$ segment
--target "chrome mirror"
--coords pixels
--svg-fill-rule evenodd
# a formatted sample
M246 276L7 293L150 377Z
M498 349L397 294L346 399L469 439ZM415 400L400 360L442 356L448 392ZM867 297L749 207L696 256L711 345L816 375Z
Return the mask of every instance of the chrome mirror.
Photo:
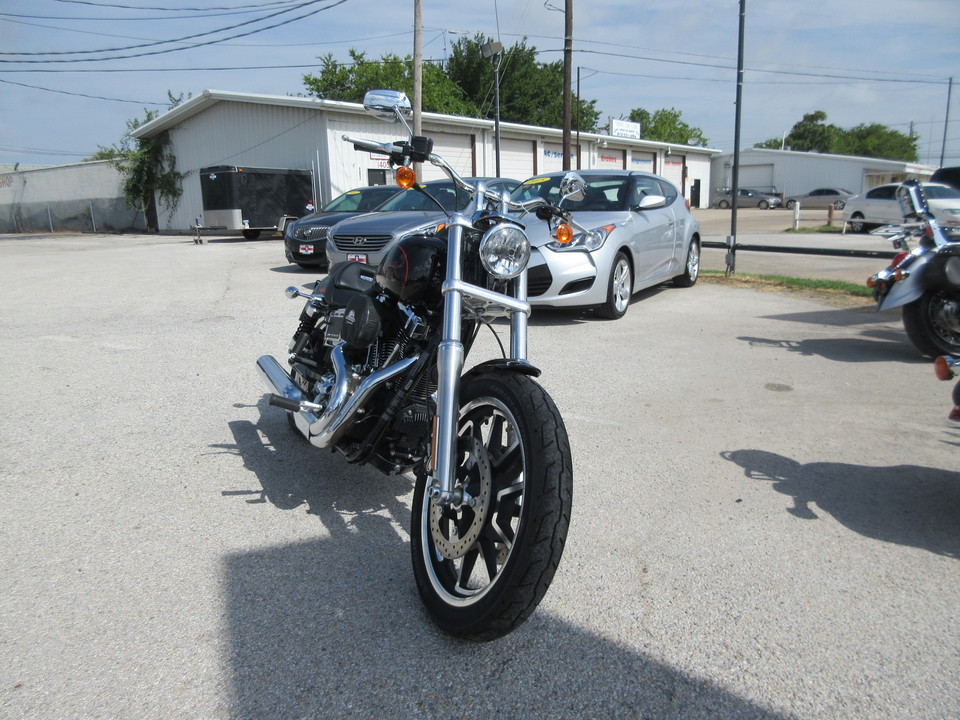
M929 214L929 207L921 185L915 180L908 180L901 184L896 191L896 195L900 205L901 211L904 217L912 216L923 217Z
M563 177L560 184L560 191L561 201L581 202L585 196L586 184L582 177L573 172L568 172Z

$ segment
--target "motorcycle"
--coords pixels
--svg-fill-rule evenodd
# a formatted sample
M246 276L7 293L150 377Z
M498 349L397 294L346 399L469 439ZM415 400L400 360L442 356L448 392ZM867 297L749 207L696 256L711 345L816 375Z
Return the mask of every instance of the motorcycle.
M561 559L570 520L573 482L571 452L563 420L553 400L535 380L541 373L527 358L528 318L526 267L531 252L521 219L533 212L562 243L589 231L576 223L563 203L582 200L586 183L573 172L563 178L558 201L510 202L509 196L463 180L443 158L432 152L433 140L414 135L408 123L410 104L403 92L368 91L363 107L376 118L404 124L409 139L386 143L343 136L356 150L388 156L400 186L428 193L418 185L411 164L431 162L474 199L468 210L452 215L441 234L408 236L388 251L378 267L352 262L335 265L310 293L288 287L286 296L306 300L289 347L288 369L269 354L256 362L271 394L268 402L285 410L291 426L315 446L340 451L350 463L368 464L387 474L414 474L415 482L410 533L413 572L420 596L433 620L447 633L472 640L491 640L512 631L532 613L548 589ZM509 319L509 352L500 344L503 357L482 362L467 370L465 361L481 329L502 318Z
M939 380L946 381L952 380L960 370L960 357L946 355L937 357L935 361L934 366L936 376ZM954 407L948 415L948 419L955 421L960 421L960 379L953 388L952 395L952 399Z
M895 249L900 250L888 267L872 276L867 282L880 310L902 306L902 319L905 331L913 344L922 354L933 357L945 354L960 355L960 243L952 240L931 212L921 185L916 180L907 180L896 191L905 222L891 238ZM911 237L917 239L917 246L911 250L908 241Z

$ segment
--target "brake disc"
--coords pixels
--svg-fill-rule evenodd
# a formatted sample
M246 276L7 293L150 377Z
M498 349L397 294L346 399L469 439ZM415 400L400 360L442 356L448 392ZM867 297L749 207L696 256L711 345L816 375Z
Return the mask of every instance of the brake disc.
M452 560L462 557L477 542L487 518L491 501L492 473L487 448L476 438L468 436L460 439L460 451L466 453L466 459L457 469L456 488L464 490L473 499L472 504L444 505L431 499L430 516L430 529L433 542L439 553L445 558Z

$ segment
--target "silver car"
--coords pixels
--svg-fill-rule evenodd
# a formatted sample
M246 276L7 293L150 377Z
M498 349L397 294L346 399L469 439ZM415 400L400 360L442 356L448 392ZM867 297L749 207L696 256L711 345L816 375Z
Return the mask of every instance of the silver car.
M781 203L780 196L756 190L739 187L737 197L737 208L744 208L755 207L763 210L779 207ZM718 190L710 206L728 210L732 205L732 188L723 188Z
M421 192L413 188L402 191L372 212L342 220L331 228L328 234L326 252L330 267L340 262L349 261L361 262L377 266L387 251L403 237L416 234L437 235L445 226L450 214L465 209L471 200L471 194L454 186L451 180L438 180L425 183L420 186L442 205L443 210ZM509 193L519 185L518 181L504 178L465 178L472 183L481 179L490 189Z
M661 177L649 173L623 170L592 170L579 173L588 184L584 200L565 204L579 224L593 230L589 235L578 234L565 246L551 236L546 223L529 216L523 218L533 250L528 267L528 297L532 305L560 308L595 307L602 317L617 319L626 313L633 293L669 281L680 287L691 287L698 279L700 263L699 225L690 213L685 200L674 185ZM512 200L527 201L537 196L556 198L563 173L551 173L530 178L514 191Z
M807 193L786 198L785 205L788 209L793 209L798 203L802 209L826 209L832 206L837 210L843 210L846 201L855 194L843 188L817 188Z

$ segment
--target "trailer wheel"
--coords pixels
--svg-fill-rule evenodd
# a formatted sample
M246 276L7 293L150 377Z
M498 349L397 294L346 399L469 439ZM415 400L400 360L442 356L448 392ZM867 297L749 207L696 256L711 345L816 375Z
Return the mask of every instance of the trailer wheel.
M250 240L254 240L259 238L261 234L261 230L246 230L246 229L242 231L243 237Z

